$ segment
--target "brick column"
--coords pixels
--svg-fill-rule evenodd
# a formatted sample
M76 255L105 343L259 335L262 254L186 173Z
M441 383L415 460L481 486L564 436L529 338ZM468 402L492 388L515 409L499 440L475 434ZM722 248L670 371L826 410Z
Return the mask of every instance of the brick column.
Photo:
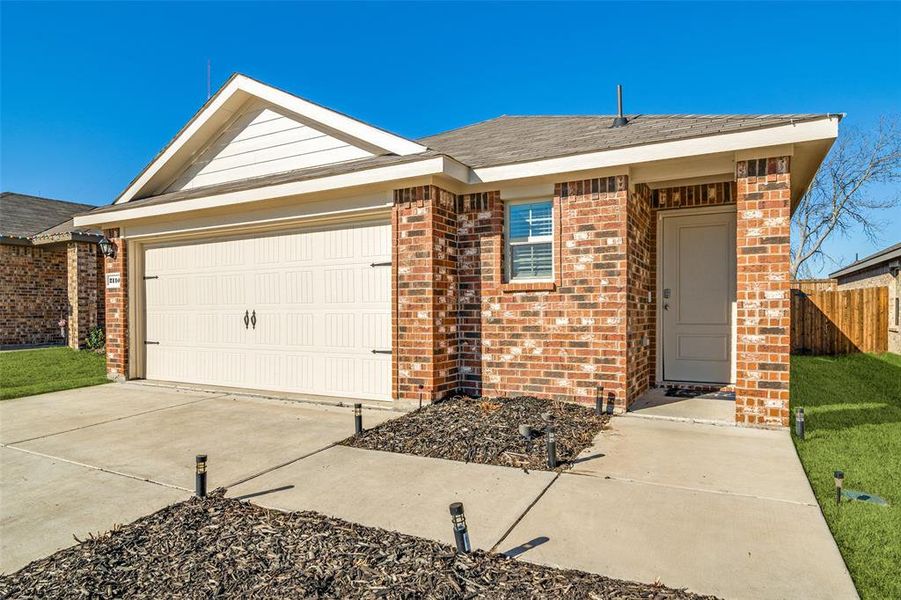
M76 242L68 242L67 247L67 291L69 307L68 326L68 341L71 348L78 349L84 347L88 332L98 324L97 313L97 247L94 243Z
M120 238L118 229L104 230L104 235L114 243L116 250L115 254L112 258L106 257L104 266L106 274L119 273L121 287L112 289L105 289L106 305L106 339L107 375L110 379L123 380L127 378L128 354L128 309L127 286L127 247L124 239Z
M789 288L790 182L790 157L772 157L738 162L736 166L737 186L737 278L736 423L746 425L776 427L788 427L789 414L790 292Z
M457 265L455 195L432 185L395 190L392 220L392 233L394 237L392 266L393 302L393 396L400 400L417 401L421 391L424 401L438 400L458 388L457 339Z

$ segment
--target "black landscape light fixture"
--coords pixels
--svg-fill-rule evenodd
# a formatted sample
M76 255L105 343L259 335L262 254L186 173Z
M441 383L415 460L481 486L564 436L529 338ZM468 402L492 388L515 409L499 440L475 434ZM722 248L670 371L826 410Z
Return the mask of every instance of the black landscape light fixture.
M355 428L355 434L358 435L363 432L362 417L362 403L355 403L353 408Z
M424 387L421 383L418 385L419 395L419 409L423 408L422 407L423 397L423 391Z
M844 474L842 470L836 470L834 473L835 486L836 490L836 503L840 504L841 500Z
M196 456L195 463L195 492L197 497L204 498L207 494L207 455L201 454Z
M116 253L115 244L111 241L105 236L103 236L98 244L102 254L108 258L114 258Z
M803 440L805 436L805 423L804 408L798 408L796 412L795 421L795 431L796 435L799 439Z
M548 468L553 469L557 467L556 444L556 440L555 427L552 422L546 427L547 460L547 464Z
M471 548L467 526L465 517L463 504L460 502L454 502L449 506L455 538L457 553L464 554L470 554Z
M596 416L601 416L603 412L603 398L604 386L602 385L597 387L596 395L595 412Z

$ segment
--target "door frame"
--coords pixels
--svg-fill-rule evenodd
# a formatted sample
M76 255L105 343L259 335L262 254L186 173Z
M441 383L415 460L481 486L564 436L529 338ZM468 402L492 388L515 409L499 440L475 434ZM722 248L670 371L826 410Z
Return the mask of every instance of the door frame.
M656 227L657 227L655 245L656 249L655 304L655 341L656 345L655 370L655 384L668 384L705 385L705 382L688 382L664 379L664 360L662 304L663 274L663 248L664 220L673 217L685 217L709 214L736 213L736 228L737 226L737 204L726 204L717 206L686 208L680 208L657 210ZM732 305L731 350L730 381L728 385L736 384L737 362L736 350L737 346L737 268L736 270L736 301ZM711 385L723 385L718 382L711 382Z

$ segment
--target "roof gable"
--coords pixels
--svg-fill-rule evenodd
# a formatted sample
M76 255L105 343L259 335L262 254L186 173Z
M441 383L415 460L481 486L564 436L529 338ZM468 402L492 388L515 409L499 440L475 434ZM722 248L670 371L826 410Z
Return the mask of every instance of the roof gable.
M157 194L288 171L380 155L396 155L403 156L425 152L426 147L242 75L236 74L215 94L116 200L116 204Z

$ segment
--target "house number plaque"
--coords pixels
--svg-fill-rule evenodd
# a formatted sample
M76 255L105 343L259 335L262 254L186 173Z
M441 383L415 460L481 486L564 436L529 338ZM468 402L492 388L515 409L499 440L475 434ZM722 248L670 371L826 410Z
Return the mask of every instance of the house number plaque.
M121 280L120 273L118 272L106 273L106 289L116 289L120 288Z

